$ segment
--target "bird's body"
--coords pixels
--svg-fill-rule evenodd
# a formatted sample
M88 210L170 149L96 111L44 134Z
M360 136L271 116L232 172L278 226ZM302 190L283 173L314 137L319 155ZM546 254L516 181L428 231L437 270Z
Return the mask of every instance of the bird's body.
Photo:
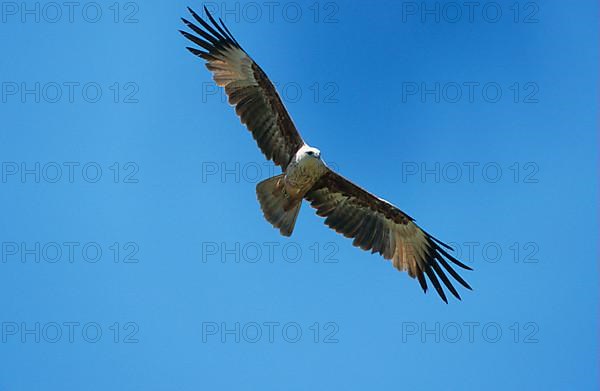
M281 234L285 236L291 236L294 228L296 219L303 200L307 194L323 176L327 173L328 169L320 157L320 151L305 144L297 151L288 164L283 174L273 177L261 182L257 186L257 196L266 219L275 227L279 229Z
M327 171L327 167L320 157L320 151L306 145L300 148L292 160L288 165L285 171L285 183L287 192L290 196L302 198Z
M447 276L446 272L467 289L471 289L469 285L449 264L453 263L465 269L471 269L447 252L452 249L421 229L412 218L390 203L370 193L328 168L321 158L321 151L306 144L300 135L273 85L265 73L242 48L222 21L217 22L205 8L210 24L189 8L192 15L203 29L183 18L184 22L196 35L181 31L183 35L203 49L188 47L189 51L205 60L216 84L223 87L242 122L251 132L262 152L282 169L282 174L266 179L257 185L256 193L265 218L285 236L291 236L303 200L307 200L319 216L325 217L325 224L339 233L353 239L353 244L361 249L379 253L399 270L408 272L409 276L417 278L423 290L427 290L427 277L443 300L447 302L440 280L455 297L461 298Z

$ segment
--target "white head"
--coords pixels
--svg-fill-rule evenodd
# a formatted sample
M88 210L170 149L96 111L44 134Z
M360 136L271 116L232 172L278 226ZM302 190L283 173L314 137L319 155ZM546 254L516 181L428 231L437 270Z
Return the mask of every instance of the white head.
M321 158L321 154L319 149L305 145L296 152L294 159L295 163L302 166L313 167L321 167L325 166L325 162Z
M308 159L315 159L320 160L321 158L321 153L319 149L305 145L303 147L299 149L297 153L297 157L301 160Z

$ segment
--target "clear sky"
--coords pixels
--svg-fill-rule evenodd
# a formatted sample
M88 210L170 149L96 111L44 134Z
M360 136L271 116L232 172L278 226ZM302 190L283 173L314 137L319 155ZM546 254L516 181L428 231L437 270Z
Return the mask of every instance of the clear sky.
M1 247L0 276L0 390L380 389L489 390L526 389L598 389L598 6L596 1L480 2L476 8L460 2L312 1L304 2L214 2L208 4L279 87L291 115L306 141L322 150L323 158L346 177L399 206L429 232L456 247L456 255L475 270L462 273L475 291L460 290L463 300L444 304L432 291L424 295L416 281L394 270L389 262L351 246L351 241L335 234L304 204L292 239L285 239L263 219L255 195L256 182L275 173L215 86L203 64L184 49L188 42L177 33L188 4L200 11L203 4L180 1L108 2L2 2L0 78Z

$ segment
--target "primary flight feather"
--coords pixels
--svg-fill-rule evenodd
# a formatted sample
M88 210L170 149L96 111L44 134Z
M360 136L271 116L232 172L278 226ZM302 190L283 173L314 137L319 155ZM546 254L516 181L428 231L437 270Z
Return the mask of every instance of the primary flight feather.
M400 271L407 271L410 276L418 280L423 290L427 291L429 280L441 298L448 302L442 284L459 300L459 295L446 273L470 290L469 284L452 268L451 263L467 270L472 270L450 254L451 248L422 230L413 219L390 203L368 192L329 169L321 159L320 151L306 144L300 135L273 85L265 73L242 48L220 18L217 22L205 7L208 22L188 8L197 25L184 18L182 20L192 32L179 31L199 48L187 47L191 53L204 59L217 85L223 87L242 122L249 129L262 152L283 170L281 174L261 182L257 186L257 196L265 218L285 236L292 234L303 199L307 200L329 227L349 238L353 238L353 245L372 252L377 252L387 259Z

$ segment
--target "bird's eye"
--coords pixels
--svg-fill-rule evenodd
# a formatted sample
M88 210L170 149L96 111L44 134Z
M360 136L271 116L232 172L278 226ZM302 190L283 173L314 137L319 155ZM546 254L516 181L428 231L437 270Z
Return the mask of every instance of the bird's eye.
M312 156L314 153L313 151L308 151L307 154Z

